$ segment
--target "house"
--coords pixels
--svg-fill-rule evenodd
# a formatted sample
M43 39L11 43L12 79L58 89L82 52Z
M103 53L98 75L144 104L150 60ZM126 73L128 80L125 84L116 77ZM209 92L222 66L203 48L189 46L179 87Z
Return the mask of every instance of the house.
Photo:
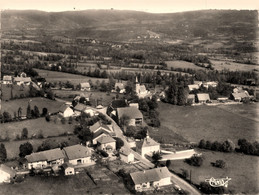
M90 83L88 82L83 82L85 83L80 83L81 91L90 91L91 89Z
M111 152L115 150L116 150L116 140L111 137L112 136L106 135L108 136L99 137L101 138L97 139L97 149L99 150L103 150L107 152Z
M195 89L199 89L201 87L197 84L191 84L193 85L188 85L189 91L193 91Z
M150 187L151 187L155 188L172 184L171 181L171 174L167 168L168 167L161 167L157 168L141 171L130 173L131 178L134 184L135 189L138 193L139 192L150 189Z
M154 152L160 152L160 143L157 142L151 138L150 138L148 134L147 134L146 138L145 138L139 142L137 144L137 152L141 154L143 158L144 157L146 156L144 155L152 156Z
M83 112L87 114L91 117L93 117L94 116L96 112L90 107L85 107L87 108L83 109Z
M187 102L191 104L194 104L195 102L195 95L193 94L189 94L187 98Z
M135 108L139 109L139 104L137 103L129 103L129 107L137 107Z
M128 163L134 162L134 154L131 152L132 151L124 147L123 146L120 150L119 155L120 153L120 159L125 162Z
M126 92L125 87L123 83L115 83L115 88L114 92L125 93Z
M140 98L144 98L152 96L151 95L151 93L146 89L145 85L140 85L140 83L138 81L137 76L136 78L135 87L137 96Z
M31 81L32 82L30 77L14 77L14 83L17 85L22 85L22 84L26 85L30 85Z
M210 87L214 87L212 88L217 87L218 83L219 82L211 81L209 82L203 82L203 87L207 88L208 89Z
M74 112L76 116L82 115L80 114L88 107L86 105L79 103L74 107Z
M197 84L200 88L203 82L201 81L194 81L194 84Z
M27 161L25 165L25 168L32 169L32 168L37 169L41 169L49 167L52 167L56 165L62 165L64 162L65 157L61 149L59 148L55 148L57 149L53 149L35 153L29 154L31 155L26 155L25 157Z
M122 118L124 117L122 116L126 116L129 117L129 121L128 125L134 126L138 125L142 125L143 121L143 116L141 112L138 108L134 107L126 107L124 108L118 108L117 111L117 118L119 123L120 123Z
M116 116L117 114L117 109L119 108L128 107L128 104L126 100L122 99L116 99L118 100L113 100L109 106L108 106L107 110L107 114L111 116L112 115Z
M236 93L232 93L231 95L231 99L233 99L235 101L241 102L243 100L247 98L250 99L250 96L247 91L240 91Z
M12 76L11 76L5 75L7 76L3 76L2 84L12 84Z
M64 104L60 107L59 111L59 115L63 117L69 117L74 115L74 111L70 108L71 107L65 104Z
M113 128L114 127L103 124L99 121L94 124L95 125L90 126L90 131L93 135L92 143L95 144L97 144L97 140L101 137L109 135L113 136L115 135L113 129Z
M3 164L1 164L0 167L0 183L10 183L14 178L15 180L16 172L14 170L7 166Z
M75 170L73 165L69 163L67 163L67 162L63 164L62 167L64 171L64 173L66 176L69 175L74 175L75 174Z
M206 103L210 101L210 99L209 94L205 93L198 93L197 96L198 102L201 103Z
M73 165L80 165L84 164L86 165L90 165L95 163L91 158L92 151L91 153L91 151L88 147L80 145L72 145L74 146L70 146L63 148L63 152L66 157L65 161Z

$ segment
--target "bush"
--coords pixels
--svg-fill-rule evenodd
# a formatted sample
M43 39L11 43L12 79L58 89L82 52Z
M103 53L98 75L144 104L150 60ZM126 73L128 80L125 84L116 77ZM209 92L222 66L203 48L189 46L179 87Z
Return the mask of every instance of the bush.
M61 123L64 124L66 123L66 119L64 117L61 119Z
M187 159L184 161L190 165L200 167L203 163L203 158L199 156L193 156L189 159Z
M107 152L103 150L101 150L100 153L103 157L108 157L109 156Z
M50 120L50 115L46 115L45 118L48 123Z
M216 162L211 164L214 166L220 168L225 168L226 164L225 161L221 160L216 160Z
M19 156L21 157L25 157L27 155L31 154L33 150L33 147L31 143L27 142L25 143L20 145L19 149L20 151Z

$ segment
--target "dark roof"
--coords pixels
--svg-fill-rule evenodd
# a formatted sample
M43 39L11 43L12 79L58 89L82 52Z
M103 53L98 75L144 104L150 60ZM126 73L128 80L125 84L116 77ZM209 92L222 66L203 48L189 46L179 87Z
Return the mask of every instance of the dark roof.
M90 149L85 146L79 145L74 145L72 146L71 146L63 148L63 150L70 161L71 160L81 158L88 157L92 154L91 153Z
M69 108L71 109L68 105L64 104L60 107L59 112L60 112L64 113L68 107Z
M128 116L131 119L139 118L143 118L143 116L141 112L138 108L134 107L126 107L124 108L118 108L117 110L119 119L124 115Z
M29 154L31 155L26 155L25 157L29 163L30 162L45 161L45 160L47 161L51 161L59 159L65 158L65 157L61 149L59 148L55 148L57 149L53 149L40 152Z
M13 178L15 176L16 172L14 170L7 166L3 164L0 165L0 170L9 174L11 178L12 177Z
M161 167L157 168L148 170L140 171L132 173L130 173L130 175L135 185L153 181L158 181L165 178L170 177L171 177L171 174L167 168L168 167Z
M74 110L81 111L83 111L86 107L87 109L87 106L83 104L79 103L74 107Z
M128 106L126 102L126 100L120 99L116 100L113 100L111 103L112 108L114 109L118 108L127 107Z

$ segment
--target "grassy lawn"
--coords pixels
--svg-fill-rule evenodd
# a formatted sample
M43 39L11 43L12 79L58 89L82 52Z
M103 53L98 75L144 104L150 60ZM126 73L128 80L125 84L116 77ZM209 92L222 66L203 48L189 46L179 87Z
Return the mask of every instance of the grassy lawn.
M228 177L231 178L228 188L235 193L255 194L259 193L259 178L257 173L259 161L259 157L239 154L233 153L232 154L217 152L206 151L202 151L204 158L203 164L201 167L197 167L191 166L181 160L173 161L170 168L174 170L174 171L178 173L182 173L182 168L190 172L191 169L192 173L192 179L191 177L193 183L198 184L212 177L217 178L224 178ZM211 166L211 162L215 162L217 160L224 160L228 166L226 168L222 169Z
M214 60L211 60L212 64L212 65L215 69L216 70L220 70L229 69L231 71L253 71L255 68L258 72L259 69L259 66L257 65L242 64L240 63L230 62Z
M259 138L257 128L259 124L257 121L247 118L247 114L243 115L244 110L247 110L248 113L254 113L249 115L255 116L258 109L257 105L243 105L234 105L234 111L230 112L220 107L214 106L190 106L182 107L164 103L160 102L158 110L160 114L159 116L162 126L166 127L176 133L180 135L186 139L191 142L198 142L202 139L214 141L224 141L229 138L236 143L239 138L244 138L252 142L257 140L258 142ZM231 109L232 104L225 107ZM243 110L239 112L238 110Z
M0 129L0 136L5 139L7 135L11 140L15 139L17 135L21 135L22 129L27 127L28 131L28 135L29 139L32 135L37 135L40 133L42 133L44 137L51 136L57 136L66 132L74 133L73 132L74 128L74 124L70 124L66 121L65 125L61 123L60 119L58 119L54 120L54 117L57 117L55 116L51 117L53 118L53 121L47 122L44 117L42 118L27 120L15 122L5 123L1 124Z
M26 86L10 85L3 84L1 87L2 89L2 100L7 100L11 99L11 93L13 93L13 98L20 98L22 94L22 96L25 96L23 97L29 96L29 86Z
M19 148L22 143L29 142L33 145L33 151L36 152L38 147L41 145L44 140L48 140L54 145L59 145L57 144L65 141L70 145L74 145L80 143L80 142L77 137L73 136L59 136L61 137L56 137L44 139L32 139L16 141L2 142L5 146L7 151L7 157L8 159L12 159L18 157L19 157Z
M37 98L28 98L18 99L6 101L2 101L2 112L6 111L10 113L13 117L14 113L15 112L16 112L16 116L19 108L20 106L22 109L22 115L26 115L27 108L28 104L29 101L32 109L34 109L35 104L38 108L40 112L41 115L42 111L42 108L46 107L48 110L51 113L59 111L59 109L63 103L40 97L35 97Z
M174 67L172 68L186 68L186 69L188 68L197 70L204 69L206 69L198 66L197 66L194 64L193 63L184 61L177 60L175 61L168 61L164 62L166 63L168 68Z
M98 79L101 83L102 80L107 81L108 81L108 79L98 78L90 77L79 75L66 73L54 71L51 71L39 69L35 69L39 74L41 76L45 78L47 82L57 82L57 84L60 80L62 82L66 82L68 81L75 85L79 85L77 84L84 82L88 82L90 79L94 84Z
M78 174L70 176L60 176L62 175L56 177L52 176L46 177L42 176L26 177L25 180L21 183L5 185L1 185L0 194L21 194L20 191L23 194L130 194L128 190L124 186L123 182L113 182L112 180L105 182L105 181L95 184L86 173L87 172L83 171Z

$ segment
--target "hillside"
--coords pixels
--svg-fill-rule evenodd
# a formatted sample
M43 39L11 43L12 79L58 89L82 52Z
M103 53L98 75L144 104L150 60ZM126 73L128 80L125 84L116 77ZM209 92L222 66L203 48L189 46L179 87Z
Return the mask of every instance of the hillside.
M30 10L24 11L8 10L2 12L2 28L4 32L15 30L24 33L28 30L30 31L34 30L38 33L53 33L59 35L65 34L71 36L87 36L92 38L107 39L111 39L121 41L126 41L132 38L147 35L147 31L158 34L162 38L195 38L202 37L208 39L226 39L232 37L241 37L245 40L253 40L256 38L257 24L257 11L248 11L218 10L195 11L178 13L158 14L134 11L100 10L93 10L69 12L47 12Z

